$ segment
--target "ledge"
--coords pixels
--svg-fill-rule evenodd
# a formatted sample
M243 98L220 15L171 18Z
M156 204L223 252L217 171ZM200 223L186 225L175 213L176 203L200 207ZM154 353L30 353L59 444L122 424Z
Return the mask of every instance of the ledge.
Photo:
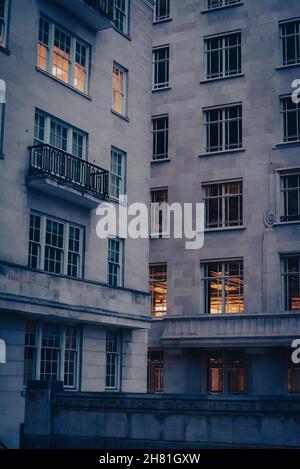
M225 80L229 80L231 79L244 77L246 75L243 73L239 73L239 74L228 76L219 77L208 79L204 79L200 81L200 84L207 84L212 82L216 82Z
M212 152L203 153L197 156L201 157L206 157L222 155L229 154L245 152L247 150L244 148L240 148L238 149L226 150L222 151Z
M169 158L165 158L163 159L151 160L151 164L155 164L160 163L169 162L172 160Z
M291 69L298 67L300 67L300 63L295 64L283 65L276 67L276 70L280 70Z
M242 230L246 230L246 228L243 224L243 226L223 227L219 228L211 228L205 229L204 233L210 234L208 233L226 232L237 231Z
M122 119L128 123L130 122L129 118L126 116L117 112L118 111L113 111L115 110L111 109L111 113L116 116Z
M87 94L82 92L76 88L69 84L61 80L54 76L50 73L41 69L37 66L35 66L36 70L40 73L63 85L70 90L76 93L86 99L90 101L92 100L92 97Z
M300 141L293 141L289 142L283 142L276 144L275 150L276 149L296 147L299 147L300 145Z
M292 221L278 222L274 223L273 226L276 227L294 225L300 225L300 220L296 221Z
M155 25L167 23L173 20L171 19L173 18L168 18L160 20L155 20L153 21L153 25Z

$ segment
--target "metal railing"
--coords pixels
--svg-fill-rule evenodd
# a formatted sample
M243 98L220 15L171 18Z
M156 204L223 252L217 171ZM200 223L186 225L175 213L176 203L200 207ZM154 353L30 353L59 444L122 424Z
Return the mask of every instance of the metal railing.
M56 148L48 144L42 144L29 147L30 155L29 176L42 175L49 176L54 179L69 184L83 192L89 192L98 197L108 197L109 189L109 172L95 165Z
M86 4L91 7L95 10L100 14L106 16L111 19L113 18L113 0L83 0L85 4Z

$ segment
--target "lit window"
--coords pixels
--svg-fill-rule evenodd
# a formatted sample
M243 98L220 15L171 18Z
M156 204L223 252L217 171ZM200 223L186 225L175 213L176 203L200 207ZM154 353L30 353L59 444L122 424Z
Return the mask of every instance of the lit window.
M149 351L148 356L148 377L147 388L149 393L163 393L163 381L164 359L164 355L162 351Z
M78 388L78 367L79 345L79 329L74 326L66 326L50 322L45 322L30 321L26 322L25 337L24 364L24 386L31 380L54 381L63 381L65 388Z
M119 287L123 286L123 267L124 245L124 240L117 238L110 238L108 248L108 283L110 286Z
M300 311L300 255L292 255L282 258L283 266L283 272L284 298L284 306L286 311Z
M154 21L157 22L165 20L170 18L170 0L156 0L156 3L154 7Z
M82 277L83 247L83 228L66 222L56 220L41 214L31 212L30 217L29 242L28 264L30 268L43 270L47 272L66 275L73 277Z
M211 184L204 185L205 195L204 199L205 203L206 229L212 229L234 227L243 225L243 185L241 181L235 182L234 181L225 183Z
M207 9L212 9L226 7L232 5L241 3L241 0L207 0Z
M158 47L153 50L153 90L163 89L169 87L169 47Z
M114 22L116 30L126 35L130 34L129 33L129 0L114 0Z
M211 38L205 39L206 67L206 78L209 79L227 77L233 76L242 73L241 64L241 33L239 32Z
M296 221L300 221L300 174L293 174L285 175L281 177L281 185L283 208L283 214L281 217L281 222Z
M282 59L282 65L285 66L299 64L300 62L300 21L298 20L296 21L291 21L283 23L280 26L281 39Z
M127 115L127 86L128 72L122 67L114 63L113 70L113 78L112 82L113 94L112 109L119 114L125 116Z
M204 110L206 133L206 152L213 152L228 151L242 148L242 105L230 105L232 106Z
M110 185L110 192L111 197L119 199L120 196L125 195L125 188L126 166L126 153L113 147L111 150L111 162Z
M157 160L168 159L168 137L169 129L168 131L169 121L167 114L166 116L160 116L152 118L152 124L153 146L153 150L152 159Z
M151 192L151 237L161 236L166 233L167 233L168 229L168 211L165 205L168 201L168 189L152 189Z
M211 394L241 394L246 392L246 370L244 353L240 351L215 351L208 354L208 362L207 367L208 375L207 379L208 383L208 392Z
M39 24L39 41L37 49L37 65L39 69L46 71L61 81L72 86L83 93L87 93L88 89L88 69L89 63L90 47L78 39L62 30L62 29L41 16Z
M106 337L106 390L117 390L120 388L121 372L120 368L121 366L121 349L122 343L121 332L117 331L107 330Z
M227 314L244 313L244 283L243 260L235 260L237 261L211 262L204 265L205 269L204 283L205 301L205 312L208 314Z
M9 0L0 0L0 47L6 47L7 43L8 22L8 20Z
M300 141L300 105L293 102L290 96L281 98L281 111L283 127L283 142L291 142Z
M157 318L164 317L167 313L167 263L150 265L150 283L149 287L151 296L152 304L152 316Z

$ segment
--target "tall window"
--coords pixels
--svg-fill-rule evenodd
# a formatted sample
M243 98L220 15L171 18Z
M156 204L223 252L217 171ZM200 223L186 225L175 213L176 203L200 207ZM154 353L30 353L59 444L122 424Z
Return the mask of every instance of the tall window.
M152 304L152 316L157 318L166 316L167 311L167 263L157 264L150 265L150 283L149 287L151 296Z
M205 312L209 314L221 314L225 313L229 314L242 313L244 312L244 283L243 260L235 260L231 261L210 262L204 265L205 272L204 281L205 303Z
M206 139L206 151L211 152L228 151L242 148L242 105L232 105L232 106L216 108L203 111L205 115Z
M123 286L124 281L123 277L124 277L123 269L124 261L124 240L117 238L109 238L108 251L108 283L110 286L119 287Z
M4 140L4 133L5 113L6 93L6 85L5 81L0 79L0 156L4 155L3 154Z
M224 7L240 3L242 1L240 0L207 0L207 9L212 9Z
M8 18L9 0L0 0L0 47L6 47L7 43L8 22Z
M241 33L237 32L220 36L205 39L206 67L206 78L209 79L227 77L239 74L242 72L241 63Z
M36 110L35 115L34 143L38 145L44 143L49 144L57 148L73 155L79 158L86 159L87 153L87 134L80 130L62 121L39 110ZM60 164L64 164L62 160Z
M113 93L112 110L117 113L126 117L127 113L127 89L128 71L122 67L114 63L113 70L113 78L112 83Z
M240 394L246 392L246 373L244 352L239 351L215 351L209 353L207 358L208 360L207 365L208 377L207 375L208 391L211 394L221 394L225 393L230 394Z
M169 19L170 17L170 0L156 0L156 2L154 8L154 21L157 22Z
M164 46L162 47L158 47L153 49L153 90L163 89L169 87L169 46Z
M157 160L168 159L168 149L169 119L167 115L162 116L152 117L152 124L153 146L153 150L152 159Z
M284 295L285 311L300 311L300 255L292 255L283 258L283 275Z
M281 39L282 61L282 65L285 66L292 65L300 63L300 21L298 20L296 21L292 21L281 23L280 27Z
M111 150L111 166L110 181L110 185L111 197L118 198L126 193L126 153L114 147Z
M47 272L66 275L74 277L82 277L83 251L83 228L64 221L60 221L56 219L35 212L31 212L30 217L29 244L28 264L30 268L43 270Z
M168 189L167 188L163 189L156 189L151 190L151 236L154 237L160 236L167 232L168 227L167 222L167 217L168 213L164 206L168 201Z
M121 335L120 331L107 330L106 337L106 390L120 390L121 372L121 348L122 344L121 339Z
M204 186L205 194L205 203L206 225L206 229L212 229L234 227L243 225L243 185L241 181L213 184L208 184Z
M283 214L281 217L281 222L294 221L300 221L300 174L293 174L285 175L281 177L281 186L283 206Z
M38 68L49 73L61 81L70 85L84 93L88 93L88 79L90 56L90 47L85 43L67 32L47 19L41 17L39 24L39 41L37 49L37 64Z
M164 355L162 351L148 351L148 383L147 388L149 393L163 393L163 381L164 359Z
M291 362L289 363L288 374L288 392L292 394L300 394L300 365L295 364Z
M281 98L281 111L283 122L283 141L286 142L300 141L300 105L293 102L290 96Z
M78 388L78 368L79 346L79 331L78 327L49 322L30 321L26 322L25 337L24 366L24 384L26 385L29 380L63 381L65 388Z
M114 0L114 20L115 28L120 32L126 35L130 34L129 33L129 1L131 0Z

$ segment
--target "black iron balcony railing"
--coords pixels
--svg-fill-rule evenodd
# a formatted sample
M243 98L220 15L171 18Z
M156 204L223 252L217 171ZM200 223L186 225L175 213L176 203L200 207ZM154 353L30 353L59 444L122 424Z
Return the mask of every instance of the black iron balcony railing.
M85 4L86 4L91 7L95 10L100 14L105 16L112 20L113 16L113 1L115 0L83 0Z
M98 197L108 197L109 185L109 172L97 166L47 144L43 144L29 147L30 155L29 176L40 175L48 176L60 182L64 182L72 186L81 191L88 192Z

